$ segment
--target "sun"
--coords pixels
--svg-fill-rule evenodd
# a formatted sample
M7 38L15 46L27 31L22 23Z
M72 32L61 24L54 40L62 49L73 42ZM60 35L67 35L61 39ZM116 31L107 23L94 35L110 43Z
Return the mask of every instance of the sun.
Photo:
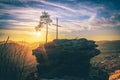
M39 37L41 37L41 32L39 31L40 32L36 32L36 36Z
M41 37L42 34L41 31L33 31L31 32L26 32L26 33L35 37L36 36L37 37Z

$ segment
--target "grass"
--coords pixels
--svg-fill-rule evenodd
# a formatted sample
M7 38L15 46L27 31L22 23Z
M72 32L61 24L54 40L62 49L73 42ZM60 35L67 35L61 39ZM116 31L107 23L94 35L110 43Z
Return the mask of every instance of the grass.
M29 55L33 53L29 53L32 51L27 45L26 47L24 43L20 45L21 44L13 43L8 43L9 38L8 36L7 40L0 45L0 80L25 80L26 76L30 73L35 70L36 64L34 59L34 61L32 60L33 58Z

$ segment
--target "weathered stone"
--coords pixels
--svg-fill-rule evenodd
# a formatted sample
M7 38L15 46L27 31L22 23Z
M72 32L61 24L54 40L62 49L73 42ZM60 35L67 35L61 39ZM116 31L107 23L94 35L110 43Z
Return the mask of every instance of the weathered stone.
M90 63L90 59L95 56L99 54L101 52L95 48L97 47L97 46L94 41L89 40L82 38L84 39L73 39L69 40L67 39L55 40L52 42L50 42L41 46L41 47L36 48L38 49L33 50L33 55L35 55L38 63L37 67L39 75L42 78L51 78L58 77L71 76L80 77L84 77L88 76L89 72L89 69L91 65Z

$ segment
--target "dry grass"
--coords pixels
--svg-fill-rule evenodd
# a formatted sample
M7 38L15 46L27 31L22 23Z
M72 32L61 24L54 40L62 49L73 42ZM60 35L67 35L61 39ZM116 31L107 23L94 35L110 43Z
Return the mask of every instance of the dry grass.
M28 47L25 46L24 43L21 45L20 45L16 43L8 43L9 37L8 37L6 41L2 44L0 46L0 80L25 80L25 78L27 75L28 74L32 71L33 71L34 66L35 66L33 61L29 61L31 60L27 58L30 58L29 52L30 52Z

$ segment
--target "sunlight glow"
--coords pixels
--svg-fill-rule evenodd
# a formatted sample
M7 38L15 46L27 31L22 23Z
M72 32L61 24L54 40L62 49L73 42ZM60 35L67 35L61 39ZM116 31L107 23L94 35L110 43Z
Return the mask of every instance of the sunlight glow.
M37 37L41 37L41 32L36 32Z

